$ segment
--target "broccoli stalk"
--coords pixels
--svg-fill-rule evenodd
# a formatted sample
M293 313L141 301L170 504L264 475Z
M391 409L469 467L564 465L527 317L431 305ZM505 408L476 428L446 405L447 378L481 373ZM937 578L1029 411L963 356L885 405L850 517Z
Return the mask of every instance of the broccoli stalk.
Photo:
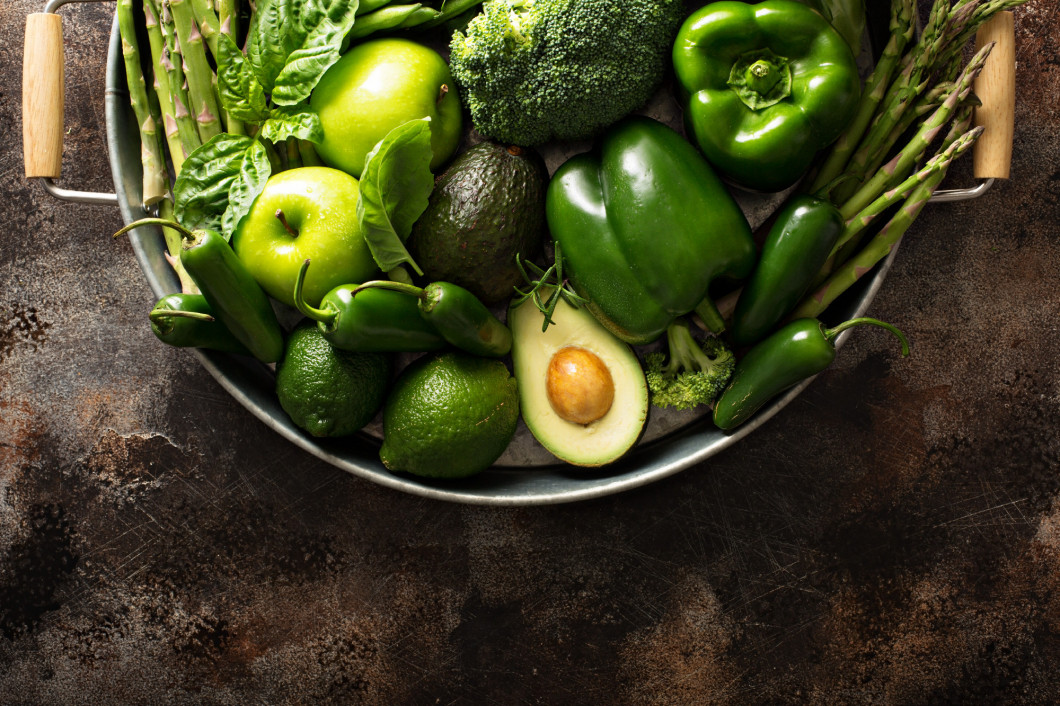
M652 353L645 356L644 362L647 382L653 405L659 407L673 407L679 409L689 409L698 405L712 403L724 389L732 375L735 365L735 355L716 337L710 337L700 343L693 337L688 323L683 319L677 319L667 328L667 338L669 349L669 361L663 353Z

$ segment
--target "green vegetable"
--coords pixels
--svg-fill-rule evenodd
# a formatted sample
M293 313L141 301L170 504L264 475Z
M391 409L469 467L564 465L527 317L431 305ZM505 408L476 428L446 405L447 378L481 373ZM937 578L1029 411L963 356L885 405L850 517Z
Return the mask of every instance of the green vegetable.
M230 238L248 212L255 198L261 193L272 171L266 151L262 144L253 138L221 133L188 155L174 185L175 216L177 221L187 228L221 229L226 239Z
M713 419L718 428L728 431L743 423L766 403L788 388L827 369L833 361L836 353L834 341L841 332L852 327L865 324L880 326L894 333L901 340L903 356L909 354L908 342L902 332L892 325L870 318L855 318L827 330L819 320L803 317L788 324L754 346L737 363L730 383L715 405Z
M432 156L430 118L410 121L393 129L367 156L359 185L360 197L356 208L362 234L374 258L382 271L389 272L406 263L422 276L422 271L412 258L404 244L411 232L413 225L426 208L434 185L434 178L430 170Z
M767 335L799 301L812 285L818 273L845 228L845 223L838 211L829 201L815 196L800 195L788 200L778 213L763 245L758 264L738 299L731 326L731 335L736 346L750 345Z
M435 350L446 346L446 340L421 316L417 300L404 293L375 288L358 291L358 284L342 285L334 288L322 298L319 308L309 306L302 292L309 260L300 269L293 296L296 308L311 320L315 321L327 340L338 349L359 352L415 352Z
M511 350L512 338L510 330L492 314L486 306L468 290L449 282L434 282L423 288L401 282L383 281L370 281L362 284L350 293L352 298L366 291L377 289L389 290L416 297L419 311L424 320L433 326L450 344L476 355L490 357L505 356Z
M695 310L716 333L725 327L709 295L710 283L721 277L741 279L750 274L757 256L747 221L725 187L696 149L668 127L645 117L632 117L611 129L594 152L582 154L567 161L555 172L546 196L546 215L553 238L562 248L565 269L575 292L588 301L584 305L609 331L628 343L639 344L656 340L675 318Z
M644 104L662 81L674 33L684 13L680 0L486 0L482 13L470 22L465 33L455 32L451 43L450 66L478 132L498 140L529 147L554 139L569 140L589 137Z
M858 56L861 50L861 44L866 25L865 0L795 0L801 3L819 11L841 35L850 47L854 56Z
M677 319L667 328L667 338L669 349L669 361L663 353L651 353L645 356L644 364L648 387L653 405L659 407L674 407L678 409L689 409L698 405L709 404L721 393L732 375L735 364L734 354L716 337L710 337L699 343L692 335L688 323L682 319Z
M769 0L755 5L727 1L711 3L692 14L681 27L674 46L673 59L676 76L685 105L686 129L714 167L740 185L762 191L778 191L792 185L806 172L817 152L835 140L854 116L861 86L854 58L845 41L821 15L791 0Z
M142 185L142 201L145 206L152 205L163 199L168 188L168 177L162 143L162 136L158 130L158 124L151 114L147 85L142 68L133 11L132 0L119 0L116 11L120 31L122 51L130 100L137 122L141 141Z
M245 346L237 340L229 330L213 316L213 312L204 296L200 294L167 294L158 301L149 314L152 331L159 340L172 346L201 348L245 355L250 355Z
M259 360L266 363L276 362L281 358L284 348L283 332L266 294L246 270L222 235L218 231L202 229L192 231L176 223L157 218L145 218L131 223L117 232L116 237L138 226L150 224L166 226L179 231L184 238L180 254L180 261L201 291L217 319Z

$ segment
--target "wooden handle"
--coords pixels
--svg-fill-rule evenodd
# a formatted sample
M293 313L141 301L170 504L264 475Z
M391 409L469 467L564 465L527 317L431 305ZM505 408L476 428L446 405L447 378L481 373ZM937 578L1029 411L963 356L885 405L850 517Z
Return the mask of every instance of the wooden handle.
M22 88L23 92L23 145L26 177L40 177L59 178L61 169L63 140L64 82L64 62L61 17L52 13L36 13L28 15L26 25Z
M979 178L1009 178L1014 130L1015 92L1015 39L1013 13L1009 12L998 12L993 18L981 26L977 33L976 42L977 49L990 42L996 42L975 85L975 92L983 104L975 110L975 124L985 126L985 130L974 147L974 177Z

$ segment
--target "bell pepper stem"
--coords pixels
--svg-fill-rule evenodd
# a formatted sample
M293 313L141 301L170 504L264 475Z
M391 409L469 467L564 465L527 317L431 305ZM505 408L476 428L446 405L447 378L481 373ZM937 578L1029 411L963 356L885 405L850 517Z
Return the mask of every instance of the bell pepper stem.
M909 344L907 339L903 332L893 325L870 317L859 317L843 322L832 328L825 330L824 334L827 340L833 342L838 335L844 331L850 328L861 325L873 325L886 329L896 336L900 340L902 347L902 356L909 356Z
M200 312L166 309L153 311L149 315L150 321L155 322L160 321L171 317L186 318L209 322L216 321L214 316Z
M332 324L338 316L338 312L331 309L323 309L314 307L310 305L305 301L303 292L305 279L311 260L307 258L300 268L294 287L293 299L296 309L309 318L315 321L328 325Z
M708 296L703 299L694 309L709 331L717 335L725 331L726 327L725 319L712 299Z

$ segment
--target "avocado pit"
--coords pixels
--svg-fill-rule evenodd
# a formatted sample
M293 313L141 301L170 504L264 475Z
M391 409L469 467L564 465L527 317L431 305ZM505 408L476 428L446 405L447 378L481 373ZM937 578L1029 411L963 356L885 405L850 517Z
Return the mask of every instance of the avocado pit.
M570 422L587 425L602 418L611 408L615 395L614 382L608 366L594 353L581 347L567 346L557 351L551 358L546 373L546 394L550 404L557 415Z

